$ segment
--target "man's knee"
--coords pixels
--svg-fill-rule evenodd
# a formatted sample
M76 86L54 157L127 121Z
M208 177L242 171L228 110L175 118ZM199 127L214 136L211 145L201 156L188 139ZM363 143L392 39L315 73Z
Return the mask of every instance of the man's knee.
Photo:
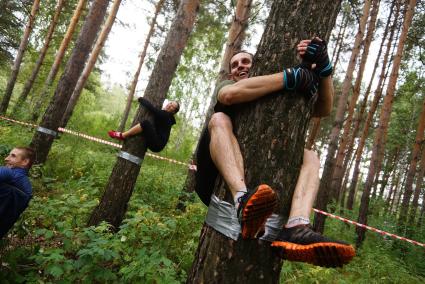
M211 118L208 125L208 128L210 132L215 128L221 128L228 129L232 130L232 123L229 117L225 114L221 112L216 112L218 113L214 113Z
M304 149L303 166L304 167L308 167L310 168L319 170L320 166L320 161L318 156L317 153L311 150Z

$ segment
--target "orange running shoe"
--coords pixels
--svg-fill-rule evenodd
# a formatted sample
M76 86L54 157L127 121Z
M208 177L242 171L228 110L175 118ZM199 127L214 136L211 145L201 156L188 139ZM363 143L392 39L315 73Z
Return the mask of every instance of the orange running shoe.
M246 194L239 198L239 205L237 213L238 218L241 225L241 229L242 237L252 239L261 236L260 233L264 232L264 226L267 219L273 212L277 205L277 196L273 189L267 185L263 184L257 187L254 191L248 192Z
M341 267L351 261L355 254L355 249L350 244L340 241L333 240L313 231L310 225L300 225L290 228L284 228L280 233L276 241L272 242L272 246L279 250L282 258L292 261L304 262L323 267Z

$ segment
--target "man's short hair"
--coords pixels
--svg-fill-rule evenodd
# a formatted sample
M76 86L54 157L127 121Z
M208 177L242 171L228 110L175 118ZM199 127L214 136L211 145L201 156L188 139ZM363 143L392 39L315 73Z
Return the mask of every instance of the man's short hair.
M253 60L254 56L253 54L245 50L237 50L239 51L235 51L230 58L229 63L229 72L231 69L231 59L236 55L240 53L245 53L250 55L251 56L251 60Z
M31 167L35 160L36 156L35 150L32 148L28 147L24 147L20 146L21 147L15 147L15 149L22 151L24 160L25 159L28 159L29 161L28 168L32 168Z

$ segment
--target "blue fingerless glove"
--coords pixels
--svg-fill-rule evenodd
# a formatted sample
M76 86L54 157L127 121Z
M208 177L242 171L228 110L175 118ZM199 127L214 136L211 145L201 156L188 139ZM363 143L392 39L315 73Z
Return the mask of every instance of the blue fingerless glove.
M329 59L328 55L326 42L317 38L314 38L307 47L306 53L303 55L303 59L311 64L315 63L317 67L313 70L321 77L327 77L331 75L333 70L332 65Z

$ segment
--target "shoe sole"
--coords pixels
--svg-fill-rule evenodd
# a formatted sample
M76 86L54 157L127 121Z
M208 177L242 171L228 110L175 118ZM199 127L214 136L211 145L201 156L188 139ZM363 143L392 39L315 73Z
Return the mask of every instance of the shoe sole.
M290 261L304 262L323 267L341 267L351 261L355 254L355 250L352 246L329 242L325 243L318 243L307 245L301 245L293 243L276 241L272 243L272 247L280 248L281 257Z
M258 234L264 230L264 226L266 221L268 217L270 217L277 205L277 196L273 189L266 185L260 185L252 196L248 200L245 206L242 211L242 238L249 239L256 238Z

